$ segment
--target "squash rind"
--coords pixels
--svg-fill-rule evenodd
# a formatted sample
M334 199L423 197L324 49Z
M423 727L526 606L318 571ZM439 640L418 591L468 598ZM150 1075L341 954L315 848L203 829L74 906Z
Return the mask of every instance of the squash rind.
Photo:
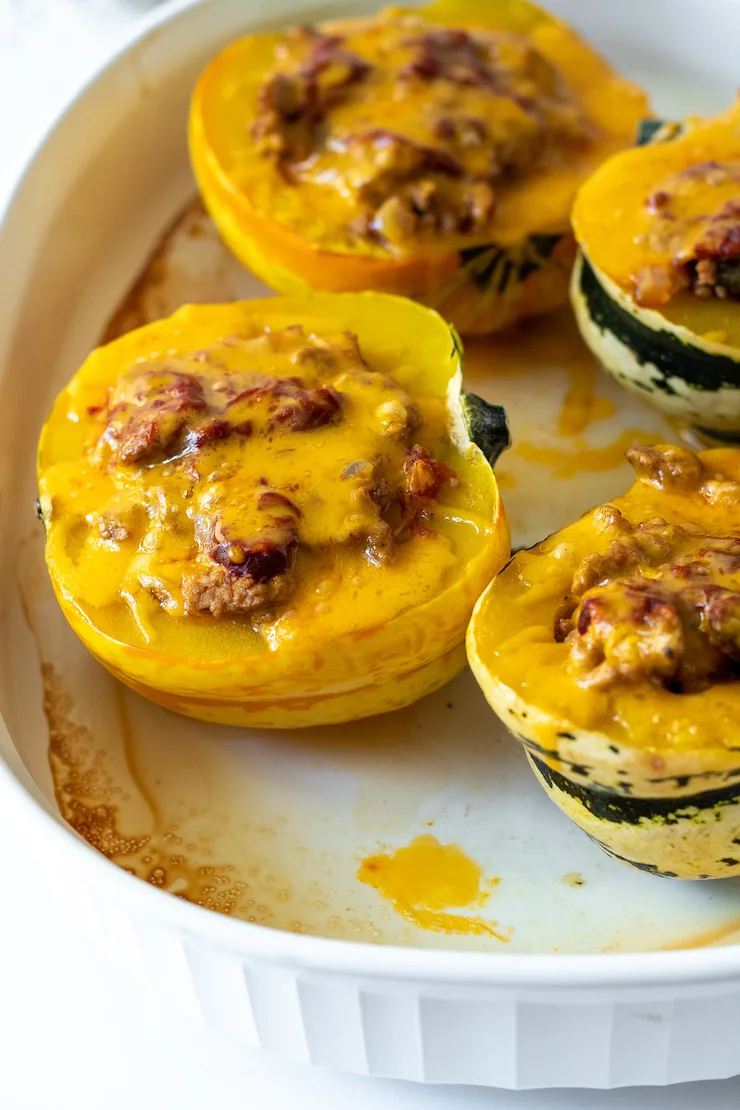
M481 450L491 466L493 467L502 453L511 445L511 437L505 410L502 406L491 404L474 393L462 393L461 400L463 415L470 438Z
M686 328L675 325L659 312L639 307L601 272L597 271L582 250L575 264L571 281L571 301L582 338L601 364L620 384L648 400L671 416L685 421L712 436L730 441L740 436L740 350L697 336Z
M725 878L740 874L740 760L737 753L729 753L725 768L697 769L696 756L664 758L666 765L654 782L637 785L645 770L643 754L623 747L615 754L613 740L603 734L578 728L571 720L555 718L529 704L493 675L479 653L475 626L482 616L492 584L479 600L470 623L467 639L468 661L489 705L524 747L529 763L542 787L554 803L607 853L631 867L668 877L687 879ZM629 806L630 818L623 816Z
M717 790L689 795L666 803L655 799L628 799L593 788L581 786L528 753L528 761L544 790L560 809L609 855L623 864L666 878L695 879L729 878L740 874L740 784Z
M622 862L655 874L688 879L724 878L740 874L740 735L735 737L738 681L719 688L719 701L702 702L703 695L665 695L669 698L693 697L690 703L651 701L650 687L635 693L640 709L638 738L632 731L618 691L613 702L573 704L573 689L543 696L542 690L555 691L567 676L562 656L544 647L539 670L527 671L525 643L556 643L545 631L551 604L556 608L561 588L548 585L555 570L543 562L536 571L531 559L566 558L566 549L573 548L573 566L594 548L589 515L532 549L515 556L478 600L469 626L466 643L469 663L488 704L521 744L540 783L557 806L607 852ZM716 450L702 456L709 467L738 480L738 451ZM653 731L674 718L683 721L685 741L676 745ZM615 502L628 516L629 493ZM529 601L533 590L543 590L543 603ZM511 656L511 645L522 635L517 656ZM660 509L659 502L650 502L650 514ZM507 613L505 626L499 615Z
M350 302L357 317L382 334L383 318L393 317L393 327L410 337L411 349L438 351L442 362L430 369L438 388L445 384L451 439L473 467L480 491L491 504L491 530L474 555L440 594L400 614L384 624L297 651L267 651L203 660L165 654L162 650L125 643L96 625L94 614L80 605L49 556L54 526L48 493L42 492L47 538L47 561L58 600L71 626L88 648L110 671L144 695L187 715L244 726L293 727L332 723L384 712L410 703L444 684L465 665L463 642L467 622L478 594L509 555L509 530L492 469L468 434L462 412L460 351L447 325L434 313L413 303L382 294L367 293L334 297L318 296L299 302L271 300L252 303L255 308L309 322L325 318L346 320ZM211 312L226 314L227 335L237 330L229 313L240 306L199 306L182 309L167 321L156 323L115 341L137 357L144 357L147 349L166 350L171 342L178 345L190 319ZM53 446L54 411L42 434L40 449L41 476ZM63 394L57 404L59 413L64 413ZM375 325L367 314L378 312Z
M646 120L639 125L635 146L608 159L578 191L572 219L579 250L571 281L570 298L583 339L613 378L674 418L687 422L708 438L730 443L740 439L740 331L734 321L740 318L740 305L710 297L703 305L686 289L670 299L664 309L643 307L634 301L631 286L644 266L667 263L666 246L655 246L645 224L648 196L664 180L698 165L737 161L740 151L737 128L740 100L717 118L680 121Z

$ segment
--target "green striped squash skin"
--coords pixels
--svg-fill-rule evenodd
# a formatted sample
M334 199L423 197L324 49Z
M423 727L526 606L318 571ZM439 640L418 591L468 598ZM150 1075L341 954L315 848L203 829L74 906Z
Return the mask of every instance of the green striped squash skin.
M571 301L582 337L601 364L620 384L638 394L670 416L692 425L709 438L724 442L740 441L740 350L708 342L682 328L675 327L657 311L641 309L591 266L581 251L574 267L571 285Z
M463 415L470 438L483 453L489 463L493 467L502 453L512 444L505 410L502 406L490 403L473 393L462 393L461 400Z
M522 318L550 311L567 302L570 269L575 250L572 233L568 230L557 234L531 235L517 246L505 247L492 243L465 248L459 252L459 266L434 289L420 290L413 296L450 320L465 336L488 334L510 326ZM533 302L526 289L530 279L541 279L540 290Z
M552 801L610 856L622 863L659 876L683 879L717 879L740 875L740 749L708 750L702 758L695 752L662 751L656 760L646 759L646 751L623 744L601 731L585 728L564 717L554 716L536 705L493 674L480 654L475 613L467 637L468 661L490 706L524 749L535 776Z
M491 244L466 248L460 251L461 268L467 281L486 291L492 289L503 296L511 286L523 283L535 270L547 267L554 252L566 235L532 235L518 248L504 248Z
M696 793L683 794L679 797L636 797L606 789L589 781L587 767L578 775L551 767L540 757L527 750L527 757L538 780L554 803L610 856L632 867L665 877L685 879L728 878L740 874L740 767L734 775L736 782L709 790L698 788Z

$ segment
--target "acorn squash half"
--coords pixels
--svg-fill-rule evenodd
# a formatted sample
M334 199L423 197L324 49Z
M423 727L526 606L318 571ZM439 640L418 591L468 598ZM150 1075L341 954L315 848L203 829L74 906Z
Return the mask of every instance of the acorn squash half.
M220 53L200 76L192 101L189 132L192 162L204 201L227 244L243 263L279 292L379 290L411 296L439 310L464 334L492 332L526 316L547 312L565 301L574 252L569 216L576 189L607 156L629 144L648 104L642 90L622 79L564 23L524 0L440 0L420 9L391 8L373 17L245 37Z
M610 855L637 868L675 878L716 878L740 874L740 451L721 447L696 456L678 447L638 447L628 452L638 478L627 494L593 510L533 548L517 554L478 601L466 639L470 664L491 707L522 743L541 785L558 806Z
M668 414L686 422L717 441L740 439L740 100L729 111L714 119L691 119L682 124L653 124L643 133L643 144L610 158L580 190L573 211L573 225L580 250L572 278L571 299L584 340L611 375Z
M229 724L282 727L324 724L366 716L406 705L446 682L464 665L464 633L477 596L509 555L509 532L491 464L509 440L503 410L461 393L461 353L455 334L437 314L408 300L380 294L348 294L187 307L94 351L58 398L41 437L39 460L40 511L46 530L46 561L59 602L74 631L109 670L138 692L179 713Z

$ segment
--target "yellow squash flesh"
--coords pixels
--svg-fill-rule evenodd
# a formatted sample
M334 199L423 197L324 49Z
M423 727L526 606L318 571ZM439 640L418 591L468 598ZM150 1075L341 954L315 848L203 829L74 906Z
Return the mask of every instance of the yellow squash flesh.
M57 400L41 439L39 458L40 505L46 530L46 562L63 612L77 635L111 672L142 694L175 711L206 720L267 727L305 726L353 719L406 705L446 682L464 665L463 637L475 600L509 553L509 533L491 465L469 437L461 404L461 358L454 334L437 314L402 299L376 293L187 307L93 352ZM267 374L286 381L297 376L316 388L331 380L342 397L342 420L303 430L272 429L269 409L256 407L245 435L217 438L192 454L187 439L179 457L122 465L112 456L103 434L133 376L152 367L158 372L218 376ZM188 610L183 578L205 557L195 547L198 514L216 505L219 542L255 529L256 504L275 493L291 502L299 536L292 593L256 614ZM354 482L352 462L369 458L400 461L398 443L384 436L407 401L420 416L413 438L454 473L389 559L369 558L352 531L365 529L372 505ZM327 369L318 357L300 364L300 348L348 333L356 336L368 370ZM285 524L279 500L275 528Z
M568 218L577 188L607 156L631 143L638 120L649 113L646 97L637 87L623 80L564 23L524 0L443 0L412 11L430 27L501 32L528 43L543 66L552 66L584 120L582 138L553 151L546 164L495 185L495 217L483 236L447 232L392 248L381 240L353 236L350 231L360 212L356 194L327 184L341 161L322 147L314 181L311 168L289 184L274 159L262 156L249 134L258 110L260 85L272 68L284 37L279 34L251 35L226 48L204 71L193 94L190 122L190 148L195 173L206 204L228 246L252 270L279 292L381 290L412 296L438 309L464 334L493 332L521 318L545 312L564 302L574 249ZM513 149L533 126L524 97L519 104L505 95L486 99L477 87L453 88L445 81L428 82L411 95L398 96L398 84L370 79L367 95L353 97L334 112L339 129L389 128L411 141L438 147L428 110L438 97L440 114L484 117L508 135ZM377 55L377 29L412 12L392 9L373 20L354 20L328 26L324 30L345 36L348 47L365 59L394 63L394 56Z

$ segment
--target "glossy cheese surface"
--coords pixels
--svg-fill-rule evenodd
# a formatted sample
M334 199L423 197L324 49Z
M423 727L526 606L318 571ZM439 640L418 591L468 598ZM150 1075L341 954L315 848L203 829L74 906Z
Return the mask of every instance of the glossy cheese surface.
M573 211L573 225L577 240L593 266L642 306L660 310L672 324L686 326L699 335L735 346L740 343L737 303L730 298L703 300L686 287L685 268L709 259L720 263L736 259L740 253L740 102L715 119L689 119L674 135L617 154L601 166L579 191Z
M676 692L656 682L617 682L601 687L590 684L572 664L570 644L558 641L556 629L563 602L569 596L576 571L587 556L606 556L618 535L613 515L596 509L528 551L520 553L500 575L479 606L474 619L476 656L499 689L505 688L542 723L537 726L540 743L569 754L569 743L588 735L614 742L616 751L643 750L654 762L653 774L659 773L663 756L717 748L735 761L740 690L737 680L712 683L697 693ZM664 490L641 476L629 492L611 503L631 525L653 522L679 526L688 533L671 554L676 561L692 556L699 542L737 545L740 534L740 452L718 448L699 456L711 475L699 496L696 491ZM711 572L705 584L737 592L740 588L740 566L733 560ZM655 573L647 559L629 572L650 579ZM576 758L592 754L579 748ZM521 722L526 733L530 724Z
M638 120L648 113L646 98L640 90L622 79L564 23L521 0L445 0L413 12L390 8L376 17L322 26L319 47L315 33L252 36L232 45L207 68L196 91L193 142L196 164L203 146L207 163L234 204L238 197L317 249L376 256L446 253L480 241L516 245L534 233L564 233L576 188L605 157L631 142ZM277 75L283 82L314 69L320 94L334 81L307 146L291 121L281 154L266 119L265 99ZM465 220L425 220L427 198L414 192L416 218L410 231L380 203L405 186L409 173L438 190L440 205L456 211L469 191L487 189L486 198L469 203ZM292 121L300 116L300 105L291 112L290 86L281 85L284 117ZM315 68L317 49L332 57ZM424 152L419 173L414 168L420 150ZM368 210L376 217L368 232Z

